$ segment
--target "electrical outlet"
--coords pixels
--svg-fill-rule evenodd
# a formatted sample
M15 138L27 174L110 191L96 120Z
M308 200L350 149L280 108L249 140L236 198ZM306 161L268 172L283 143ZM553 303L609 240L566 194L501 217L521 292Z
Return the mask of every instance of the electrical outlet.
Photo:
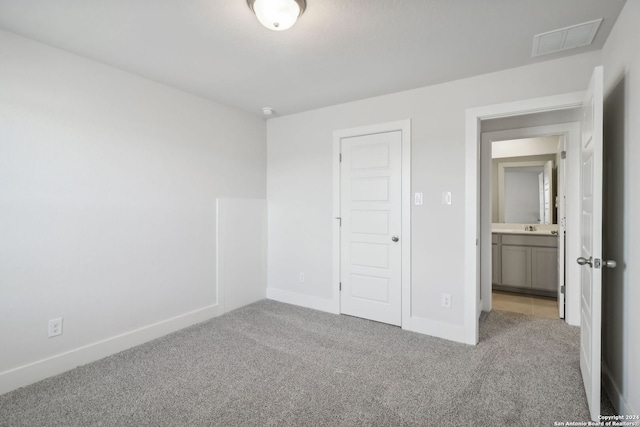
M62 334L63 330L63 318L57 318L49 320L48 325L48 337L54 337Z
M442 298L441 303L442 307L449 308L451 308L451 295L449 294L442 294Z
M304 283L305 281L305 274L302 272L300 272L299 275L299 283Z

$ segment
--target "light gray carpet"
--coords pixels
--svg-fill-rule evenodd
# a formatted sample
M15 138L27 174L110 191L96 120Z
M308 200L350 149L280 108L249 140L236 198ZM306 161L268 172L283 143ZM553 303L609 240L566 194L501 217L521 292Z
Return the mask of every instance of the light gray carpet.
M475 347L424 336L366 320L329 314L266 300L27 387L0 396L0 426L408 426L552 426L554 421L587 421L589 416L579 370L578 348L579 330L560 321L494 311L481 321L481 343Z

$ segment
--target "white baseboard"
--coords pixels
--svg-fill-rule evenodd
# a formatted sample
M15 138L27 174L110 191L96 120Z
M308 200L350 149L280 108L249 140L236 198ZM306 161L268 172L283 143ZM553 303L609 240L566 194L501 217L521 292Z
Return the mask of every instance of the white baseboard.
M448 323L440 322L417 317L411 317L409 325L402 325L403 329L452 341L473 345L476 343L468 343L465 338L465 330L463 326L455 325Z
M602 375L602 384L606 391L618 415L638 415L639 413L634 410L624 397L612 376L610 371L604 360L601 365Z
M336 310L336 303L332 300L311 296L273 288L267 288L267 298L273 300L281 302L300 306L334 314L340 314Z
M403 329L414 332L454 341L468 344L465 340L465 331L463 326L429 320L423 318L411 317L408 325L403 325ZM336 304L333 300L310 296L273 288L267 288L267 298L273 300L331 313L334 314L340 314Z
M3 394L75 368L75 367L89 363L152 340L192 325L218 316L218 304L199 309L109 338L15 368L0 373L0 394Z

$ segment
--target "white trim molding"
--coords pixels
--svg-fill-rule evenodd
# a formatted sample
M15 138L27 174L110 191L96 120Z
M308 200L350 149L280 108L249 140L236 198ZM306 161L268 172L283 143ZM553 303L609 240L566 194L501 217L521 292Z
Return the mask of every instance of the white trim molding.
M192 325L214 318L218 315L218 306L215 304L195 310L99 341L24 365L0 373L0 395L64 372L142 344Z
M335 131L333 137L333 217L340 217L340 150L342 138L374 134L386 132L401 131L402 169L402 188L401 192L402 228L401 240L402 248L401 286L402 300L402 329L408 329L411 316L411 123L410 119L403 120ZM340 313L340 292L339 288L340 276L340 232L339 221L335 221L333 233L333 308L335 313Z
M267 288L266 295L267 299L317 310L334 314L341 314L336 310L334 300L283 290L275 288Z
M406 328L403 323L403 328L413 332L419 333L461 343L465 343L465 331L464 326L417 317L411 317L409 325Z
M635 415L640 414L630 404L625 398L620 388L613 378L613 377L607 365L603 362L601 365L602 377L602 384L608 395L615 409L617 414L624 415Z
M464 305L465 309L464 320L464 342L475 345L479 339L479 327L480 267L479 257L480 253L479 241L480 237L480 207L479 203L480 167L481 120L567 109L582 106L583 92L564 94L472 108L466 110L465 165L465 245L464 266L465 272L464 295Z

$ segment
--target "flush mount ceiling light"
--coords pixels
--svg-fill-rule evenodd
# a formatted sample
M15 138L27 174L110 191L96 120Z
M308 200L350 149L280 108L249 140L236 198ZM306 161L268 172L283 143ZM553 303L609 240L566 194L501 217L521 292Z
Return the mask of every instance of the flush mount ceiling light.
M276 31L286 30L294 25L297 19L304 11L306 7L306 0L247 0L248 5L255 14L262 25L269 29Z

